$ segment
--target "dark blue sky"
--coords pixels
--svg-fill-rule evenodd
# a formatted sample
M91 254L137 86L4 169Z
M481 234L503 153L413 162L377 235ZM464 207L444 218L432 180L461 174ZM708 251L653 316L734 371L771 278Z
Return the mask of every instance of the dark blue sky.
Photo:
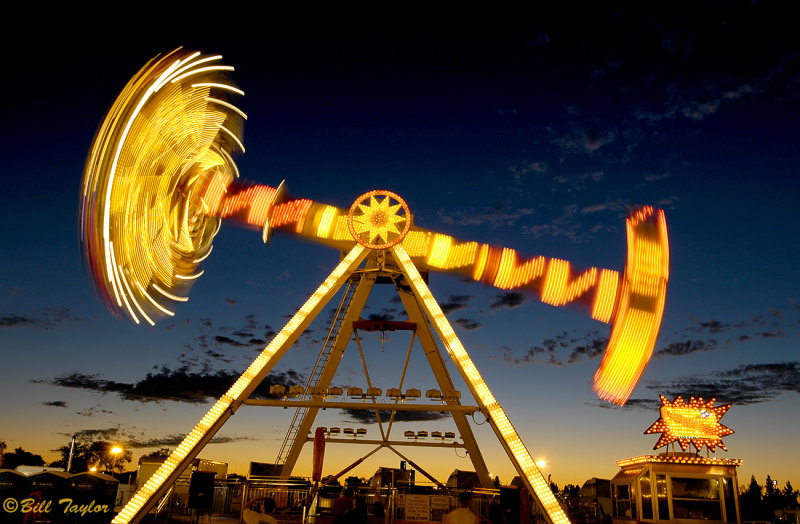
M710 395L735 404L723 421L737 432L725 440L731 456L745 459L741 475L789 479L798 469L781 456L797 432L798 383L798 240L794 230L800 161L800 49L786 14L763 4L685 4L675 11L647 14L601 8L584 14L540 13L525 31L377 29L368 33L335 27L320 31L270 24L264 37L215 37L211 32L131 38L137 33L43 32L14 47L4 83L3 205L5 238L0 275L0 343L9 378L1 386L3 419L21 422L0 428L0 439L45 455L77 431L96 430L145 451L189 430L208 407L190 402L127 400L109 391L109 383L143 386L148 371L202 385L204 377L222 370L240 371L338 261L338 253L280 234L265 248L256 233L225 224L202 276L174 320L146 330L112 318L97 298L82 267L77 232L78 189L86 153L100 118L127 81L152 55L180 46L223 55L245 95L240 105L249 116L245 131L247 154L237 160L244 178L273 185L285 178L293 194L345 207L366 190L385 187L405 197L419 226L587 265L622 270L625 257L624 217L629 206L652 204L666 210L671 244L671 272L663 327L654 356L628 408L607 409L591 393L590 381L598 360L593 344L607 337L607 326L593 322L580 310L551 308L526 295L500 301L497 290L435 274L430 284L439 301L452 305L451 316L464 343L534 455L547 455L558 483L614 474L614 460L646 453L655 441L640 434L655 420L658 395ZM238 415L220 434L230 442L211 445L203 455L226 460L241 471L248 459L271 461L284 434L280 415ZM318 349L312 343L325 326L319 325L277 369L307 373ZM485 452L503 479L511 474L487 432ZM402 316L386 297L368 312ZM606 453L582 444L580 432L592 431ZM389 370L394 354L376 354L377 367ZM446 462L432 469L445 473L468 464ZM328 412L329 424L346 424L342 414ZM419 388L431 387L421 370Z

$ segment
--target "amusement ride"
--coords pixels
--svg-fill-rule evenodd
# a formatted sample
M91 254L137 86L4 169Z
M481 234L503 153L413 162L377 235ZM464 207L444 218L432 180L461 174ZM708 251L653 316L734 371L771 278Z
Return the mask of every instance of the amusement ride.
M277 460L282 478L289 478L320 408L366 409L377 413L390 411L389 429L395 413L402 410L448 411L482 485L492 482L467 417L478 411L484 415L524 483L550 522L560 524L570 522L528 450L427 286L429 272L453 273L504 290L526 290L551 305L583 304L593 319L610 325L610 339L594 378L594 388L601 399L624 405L650 359L661 322L668 278L669 252L664 211L646 206L631 212L627 220L627 259L623 271L593 267L577 272L568 261L544 256L524 257L514 249L461 240L417 226L406 200L389 190L371 190L356 198L349 210L289 195L284 182L275 187L243 181L232 156L245 152L241 134L246 116L235 103L244 94L228 77L233 68L221 63L221 56L178 49L150 61L129 81L102 121L91 147L82 183L81 240L93 279L111 310L137 323L150 323L174 315L174 304L187 301L189 288L202 274L202 262L212 253L212 243L223 219L258 228L267 243L275 230L295 234L341 251L340 262L224 395L220 397L151 478L135 494L112 522L139 522L225 423L244 404L297 408ZM346 347L359 330L410 330L420 342L439 388L426 391L427 404L403 402L422 393L400 385L387 393L391 401L379 401L380 390L349 388L346 402L334 398L345 393L331 384ZM306 388L295 390L272 386L273 399L250 398L255 390L315 318L342 288L340 301ZM408 315L408 322L369 323L360 315L375 283L393 284ZM462 404L439 348L443 347L472 395L475 405ZM405 458L381 426L381 438L369 454L386 447Z

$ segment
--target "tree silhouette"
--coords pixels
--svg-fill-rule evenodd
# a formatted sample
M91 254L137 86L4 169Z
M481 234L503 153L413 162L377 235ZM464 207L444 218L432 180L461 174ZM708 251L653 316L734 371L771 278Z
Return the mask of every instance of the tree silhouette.
M101 471L123 472L126 463L130 463L132 459L132 451L125 449L115 456L111 451L117 444L106 441L95 441L91 442L76 440L70 472L82 472L94 467ZM70 445L66 445L54 450L60 454L61 458L51 463L50 466L66 468L70 452Z
M170 449L165 447L151 452L144 455L143 454L143 458L165 458L169 457L171 453Z
M762 501L762 489L752 474L748 487L740 495L740 508L742 520L760 520L764 512Z
M777 492L776 482L772 480L770 475L768 474L766 478L765 483L764 498L767 499L775 496Z
M82 472L89 469L86 459L84 447L83 445L76 441L70 471L68 472ZM60 458L50 463L49 466L63 468L66 470L68 464L71 446L72 445L66 445L58 448L53 451L59 454Z
M90 449L93 455L96 459L99 465L98 469L102 469L103 471L120 472L124 471L125 463L132 462L132 452L126 448L116 454L111 451L118 445L111 442L105 441L95 441L90 444Z
M740 507L743 521L758 520L772 521L775 517L775 510L793 509L798 507L798 491L793 489L792 484L788 481L783 489L778 488L777 483L772 480L771 475L766 476L766 485L763 489L762 497L762 487L756 482L755 477L751 475L751 480L747 488L740 493Z
M366 485L366 483L364 479L356 476L348 476L345 480L345 484L346 486L355 487Z
M785 499L786 507L789 508L798 508L799 504L798 503L798 496L799 492L793 489L791 482L787 480L785 486L782 491L782 494Z
M4 452L2 455L2 468L13 469L21 465L36 466L44 466L46 461L39 455L28 452L18 446L13 452Z
M333 475L327 475L321 478L321 484L327 484L329 479L333 478ZM340 486L341 484L339 480L338 479L332 483L330 484Z

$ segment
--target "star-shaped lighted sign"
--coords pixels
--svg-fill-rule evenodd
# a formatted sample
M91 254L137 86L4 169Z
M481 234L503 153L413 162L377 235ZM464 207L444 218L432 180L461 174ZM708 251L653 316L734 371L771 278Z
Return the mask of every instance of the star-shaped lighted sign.
M664 395L659 395L661 400L660 415L659 419L646 430L643 434L663 433L653 449L657 449L677 441L684 452L691 443L699 452L704 444L710 451L714 452L717 446L727 451L726 447L720 438L735 433L731 429L721 424L720 420L731 406L731 403L714 407L715 399L705 402L702 397L696 398L691 396L687 404L680 395L672 403Z
M411 225L409 208L402 198L392 192L376 190L366 193L357 199L350 210L348 224L351 233L356 242L371 249L386 249L400 242L408 231Z

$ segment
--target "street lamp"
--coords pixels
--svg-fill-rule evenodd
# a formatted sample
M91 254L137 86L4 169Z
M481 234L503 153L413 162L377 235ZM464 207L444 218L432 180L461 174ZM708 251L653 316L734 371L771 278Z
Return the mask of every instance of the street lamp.
M116 470L116 466L118 457L119 455L123 450L122 448L118 446L114 446L110 451L111 454L113 458L112 463L112 468L111 466L112 473Z
M547 466L547 462L543 459L540 459L536 461L536 466L541 470ZM551 479L551 475L552 474L548 473L547 482L548 486L551 484L550 479Z

